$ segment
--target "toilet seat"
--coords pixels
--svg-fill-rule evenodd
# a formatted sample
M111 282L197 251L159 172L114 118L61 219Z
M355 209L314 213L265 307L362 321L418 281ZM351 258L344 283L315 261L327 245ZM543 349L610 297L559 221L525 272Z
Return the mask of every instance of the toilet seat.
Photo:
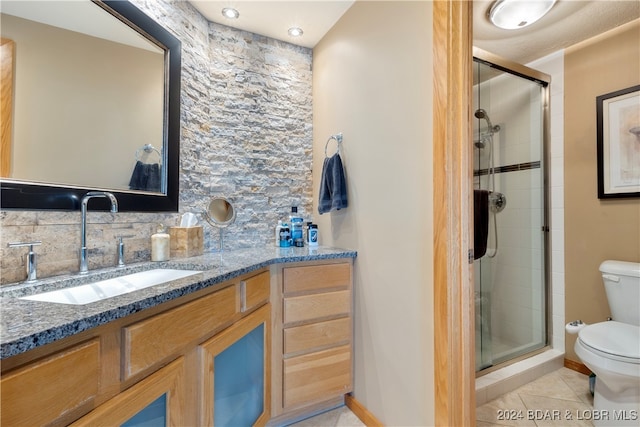
M615 321L608 321L590 325L580 330L578 338L581 343L590 350L606 358L634 364L640 364L640 327Z

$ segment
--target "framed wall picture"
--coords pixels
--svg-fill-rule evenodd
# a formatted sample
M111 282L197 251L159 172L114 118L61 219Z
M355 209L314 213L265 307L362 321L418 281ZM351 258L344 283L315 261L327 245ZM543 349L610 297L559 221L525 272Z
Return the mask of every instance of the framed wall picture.
M597 110L597 155L598 177L598 198L603 199L609 198L640 197L640 85L635 86L602 95L596 98Z

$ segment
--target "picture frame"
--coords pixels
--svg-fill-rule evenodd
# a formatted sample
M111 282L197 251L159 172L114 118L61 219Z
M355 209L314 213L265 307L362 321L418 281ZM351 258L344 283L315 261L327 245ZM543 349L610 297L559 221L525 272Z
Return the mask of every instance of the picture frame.
M597 158L598 180L598 199L640 197L640 85L630 87L596 97L597 121Z

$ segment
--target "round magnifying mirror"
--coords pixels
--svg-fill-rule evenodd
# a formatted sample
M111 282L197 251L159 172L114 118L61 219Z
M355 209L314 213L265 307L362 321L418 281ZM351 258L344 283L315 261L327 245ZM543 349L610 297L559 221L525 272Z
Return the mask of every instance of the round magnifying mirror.
M203 214L205 220L213 226L222 228L230 225L235 221L236 213L232 204L225 198L221 197L217 197L212 199Z

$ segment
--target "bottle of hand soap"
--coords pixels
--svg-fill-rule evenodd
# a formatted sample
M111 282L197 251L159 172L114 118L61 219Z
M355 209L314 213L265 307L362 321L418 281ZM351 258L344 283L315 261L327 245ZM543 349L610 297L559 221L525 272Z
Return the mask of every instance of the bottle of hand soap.
M281 246L280 241L280 234L283 227L283 223L282 220L278 220L278 223L275 230L275 245L276 247L280 247Z
M151 261L168 261L170 256L170 236L166 232L164 225L160 224L159 223L156 234L151 235Z
M298 215L297 207L295 206L291 208L291 212L290 217L291 236L294 246L304 246L303 229L304 219Z

